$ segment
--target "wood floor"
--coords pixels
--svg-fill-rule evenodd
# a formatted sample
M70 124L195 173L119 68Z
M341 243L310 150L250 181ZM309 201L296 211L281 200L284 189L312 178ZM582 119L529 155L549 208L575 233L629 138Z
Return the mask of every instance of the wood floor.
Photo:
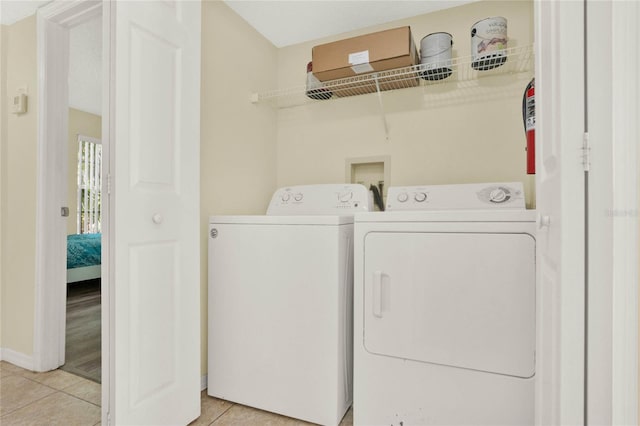
M100 279L95 279L68 285L67 294L66 337L66 349L65 363L61 369L99 383L101 382L101 317L100 292L101 284Z

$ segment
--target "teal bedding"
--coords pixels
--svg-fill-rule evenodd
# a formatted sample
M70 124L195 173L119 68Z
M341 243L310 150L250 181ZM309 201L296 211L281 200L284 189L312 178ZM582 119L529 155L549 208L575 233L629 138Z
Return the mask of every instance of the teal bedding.
M71 269L81 267L92 266L101 264L101 234L76 234L67 236L67 269Z

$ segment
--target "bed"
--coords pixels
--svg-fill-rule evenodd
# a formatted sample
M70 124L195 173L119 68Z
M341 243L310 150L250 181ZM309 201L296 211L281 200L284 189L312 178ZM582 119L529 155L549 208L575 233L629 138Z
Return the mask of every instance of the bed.
M76 234L67 236L67 283L71 283L99 278L101 275L101 234Z

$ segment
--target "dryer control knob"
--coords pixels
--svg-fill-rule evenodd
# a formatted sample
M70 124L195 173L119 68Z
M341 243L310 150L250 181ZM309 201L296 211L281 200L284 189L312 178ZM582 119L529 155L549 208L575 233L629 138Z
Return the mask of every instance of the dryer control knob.
M303 195L302 193L298 193L294 195L294 200L297 201L301 201L303 199Z
M403 203L407 201L409 199L409 195L406 193L400 193L399 195L398 193L397 199L398 201Z
M423 192L418 192L420 193L416 193L414 196L415 201L419 202L423 202L426 201L427 197L427 194Z
M283 202L285 202L289 201L291 196L290 193L286 192L282 194L281 198Z
M343 192L338 195L338 198L340 202L347 202L351 200L353 196L353 193L350 191L346 191L348 192Z
M509 196L506 190L502 188L496 188L490 192L489 199L491 202L496 203L502 203L508 200Z

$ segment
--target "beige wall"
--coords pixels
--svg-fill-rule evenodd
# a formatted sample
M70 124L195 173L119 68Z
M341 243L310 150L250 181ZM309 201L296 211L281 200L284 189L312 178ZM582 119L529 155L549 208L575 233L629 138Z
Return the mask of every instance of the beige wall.
M213 214L259 214L264 212L276 184L276 112L267 106L250 104L249 99L250 93L276 85L276 48L259 34L222 2L216 1L204 1L202 5L201 156L201 245L202 373L207 373L207 249L208 217Z
M531 1L481 3L400 21L326 39L278 49L265 40L224 4L213 2L203 2L201 131L202 293L202 372L206 373L207 317L207 219L210 214L263 214L275 187L293 184L345 182L345 158L391 155L391 184L430 184L513 180L525 183L531 201L531 180L525 175L524 136L521 115L521 96L533 73L488 79L485 83L495 100L470 99L454 91L451 84L432 89L441 93L450 91L453 105L435 108L426 105L423 97L428 97L431 89L388 93L384 95L390 129L390 142L386 142L375 95L371 95L274 111L269 105L254 105L249 102L250 93L278 87L290 87L304 84L312 46L318 43L401 25L411 25L416 43L429 32L448 31L454 35L454 56L470 55L469 31L473 23L488 16L505 16L509 22L509 34L512 46L524 46L533 43L533 14Z
M67 220L67 235L77 234L76 221L77 197L77 159L78 143L77 139L78 135L82 135L91 137L101 139L101 117L97 115L71 108L70 107L68 119L68 132L69 136L68 143L68 187L67 191L68 197L67 205L69 208L70 214Z
M212 214L263 213L275 187L276 173L276 112L269 107L252 105L249 101L249 93L276 86L276 48L221 2L206 0L203 4L202 57L201 193L202 255L202 372L206 372L207 247L206 233L208 216ZM2 191L2 254L2 346L31 356L33 336L36 174L36 35L35 20L33 16L6 28L7 36L2 38L3 46L7 46L8 69L7 84L10 94L18 87L29 86L29 113L18 117L9 115L5 155L3 151ZM70 140L74 133L73 114L71 110L70 121Z
M311 183L345 182L345 158L390 155L391 160L389 185L441 184L501 181L520 181L525 184L529 206L533 198L533 181L525 172L525 139L521 114L521 100L525 87L533 75L532 69L530 73L488 78L472 83L473 90L457 88L455 83L383 93L383 98L390 131L390 141L386 142L376 94L329 101L278 111L278 167L277 186ZM419 46L421 38L432 32L444 31L453 34L453 56L470 56L470 29L474 23L489 16L503 16L507 18L510 47L530 45L533 41L533 7L531 1L500 1L475 3L399 21L325 39L284 48L278 51L278 75L280 88L304 85L306 72L305 65L311 58L311 49L313 45L370 32L410 24L415 42Z
M207 297L207 216L214 214L259 214L264 212L272 192L277 186L316 182L341 182L345 180L345 158L384 155L391 155L391 185L524 179L524 139L520 114L521 96L529 76L492 79L485 84L495 85L496 91L513 93L510 98L497 100L467 99L458 92L451 92L457 104L434 109L423 103L432 89L389 92L384 95L390 129L390 142L385 141L375 96L370 95L277 111L266 105L254 105L249 102L250 93L272 88L304 84L306 63L310 60L311 47L318 42L277 49L220 1L204 1L202 7L201 174L201 205L202 371L206 373ZM29 113L19 117L10 114L7 125L6 151L2 151L2 212L2 345L26 354L32 354L33 322L36 132L36 75L35 18L31 17L7 28L1 40L7 48L7 85L10 94L18 87L26 85L29 90ZM468 29L478 19L494 15L508 17L511 45L525 45L532 41L531 2L489 4L485 2L364 30L353 34L406 24L411 25L417 43L423 35L436 31L450 31L454 37L454 55L469 55ZM443 85L433 91L449 91L453 85Z
M28 113L20 115L9 114L3 108L3 114L6 118L6 129L3 125L2 140L2 260L1 265L2 283L2 339L0 346L4 349L10 349L26 355L32 355L33 345L35 266L36 157L37 123L36 16L32 16L5 28L2 36L3 52L6 48L6 84L8 97L14 95L19 88L26 87L28 91Z

